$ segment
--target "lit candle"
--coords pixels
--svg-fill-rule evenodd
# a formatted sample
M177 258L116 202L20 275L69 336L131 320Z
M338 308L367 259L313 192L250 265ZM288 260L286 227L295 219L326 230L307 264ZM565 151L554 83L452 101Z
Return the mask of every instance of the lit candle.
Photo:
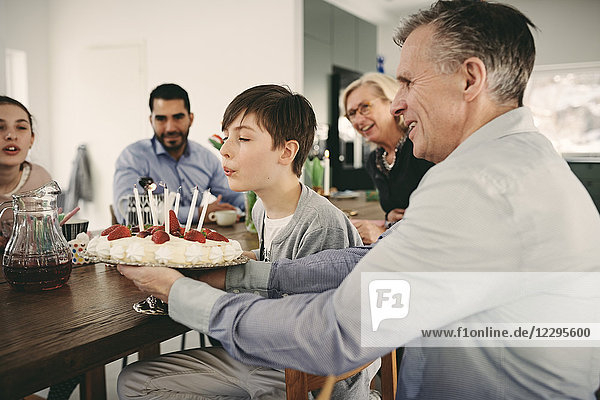
M174 211L175 215L178 216L179 206L181 194L181 187L180 185L177 191L175 200Z
M148 186L148 191L147 189L148 194L150 209L151 210L152 222L153 226L158 226L158 225L155 200L153 194L154 189L155 189L157 184L153 183Z
M138 220L139 230L140 232L144 230L144 223L142 215L141 204L138 189L136 184L134 184L133 190L135 201Z
M198 188L196 185L193 190L193 193L190 208L188 214L185 228L185 232L187 232L190 230L194 213L198 195Z
M170 208L169 195L169 191L165 183L164 185L164 191L163 189L164 197L163 205L164 207L164 216L165 228L165 232L170 233L169 212Z
M204 218L205 218L207 206L209 195L209 190L205 190L203 193L202 202L202 209L197 228L198 231L201 231L203 223Z
M330 167L329 150L325 150L324 155L324 173L323 190L323 194L327 197L330 193Z

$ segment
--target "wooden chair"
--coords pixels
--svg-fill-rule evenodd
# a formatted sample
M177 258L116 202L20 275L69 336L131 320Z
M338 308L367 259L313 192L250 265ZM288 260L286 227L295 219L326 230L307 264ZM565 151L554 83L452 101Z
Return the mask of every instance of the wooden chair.
M322 388L327 378L326 376L319 376L292 369L286 368L285 373L286 390L287 400L308 400L308 393L314 390ZM383 400L394 400L397 386L397 378L396 349L381 358L381 391ZM335 382L345 379L359 372L368 366L370 363L336 377Z

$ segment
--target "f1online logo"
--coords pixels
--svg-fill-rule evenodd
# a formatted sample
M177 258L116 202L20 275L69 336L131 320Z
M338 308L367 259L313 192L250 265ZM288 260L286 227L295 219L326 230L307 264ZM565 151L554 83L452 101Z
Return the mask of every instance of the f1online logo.
M408 315L410 299L410 284L404 280L398 280L385 279L381 280L374 280L369 283L369 298L371 314L372 331L377 331L381 322L386 319L399 319L404 318Z

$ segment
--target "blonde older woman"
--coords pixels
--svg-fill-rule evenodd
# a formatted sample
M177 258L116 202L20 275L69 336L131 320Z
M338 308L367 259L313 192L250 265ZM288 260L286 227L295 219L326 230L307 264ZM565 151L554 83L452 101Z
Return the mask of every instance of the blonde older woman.
M366 168L379 193L380 204L385 212L386 226L378 225L370 221L358 220L354 222L365 244L373 243L387 228L402 218L409 203L410 195L418 185L422 177L433 164L413 156L413 144L407 136L407 127L403 124L403 120L395 118L390 112L390 105L399 87L395 78L379 73L367 73L347 87L341 96L346 115L357 132L370 142L378 146L369 156Z

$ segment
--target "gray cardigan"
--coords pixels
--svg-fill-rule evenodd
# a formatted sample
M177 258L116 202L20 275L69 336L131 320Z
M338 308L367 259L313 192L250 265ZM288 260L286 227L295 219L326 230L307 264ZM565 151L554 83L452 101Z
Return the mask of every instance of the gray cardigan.
M283 258L294 259L304 257L328 249L337 249L363 245L358 232L342 211L302 183L302 190L297 207L290 222L273 240L271 246L271 262ZM260 240L265 216L265 210L262 202L259 197L253 208L252 215ZM255 249L253 253L260 259L259 249Z

